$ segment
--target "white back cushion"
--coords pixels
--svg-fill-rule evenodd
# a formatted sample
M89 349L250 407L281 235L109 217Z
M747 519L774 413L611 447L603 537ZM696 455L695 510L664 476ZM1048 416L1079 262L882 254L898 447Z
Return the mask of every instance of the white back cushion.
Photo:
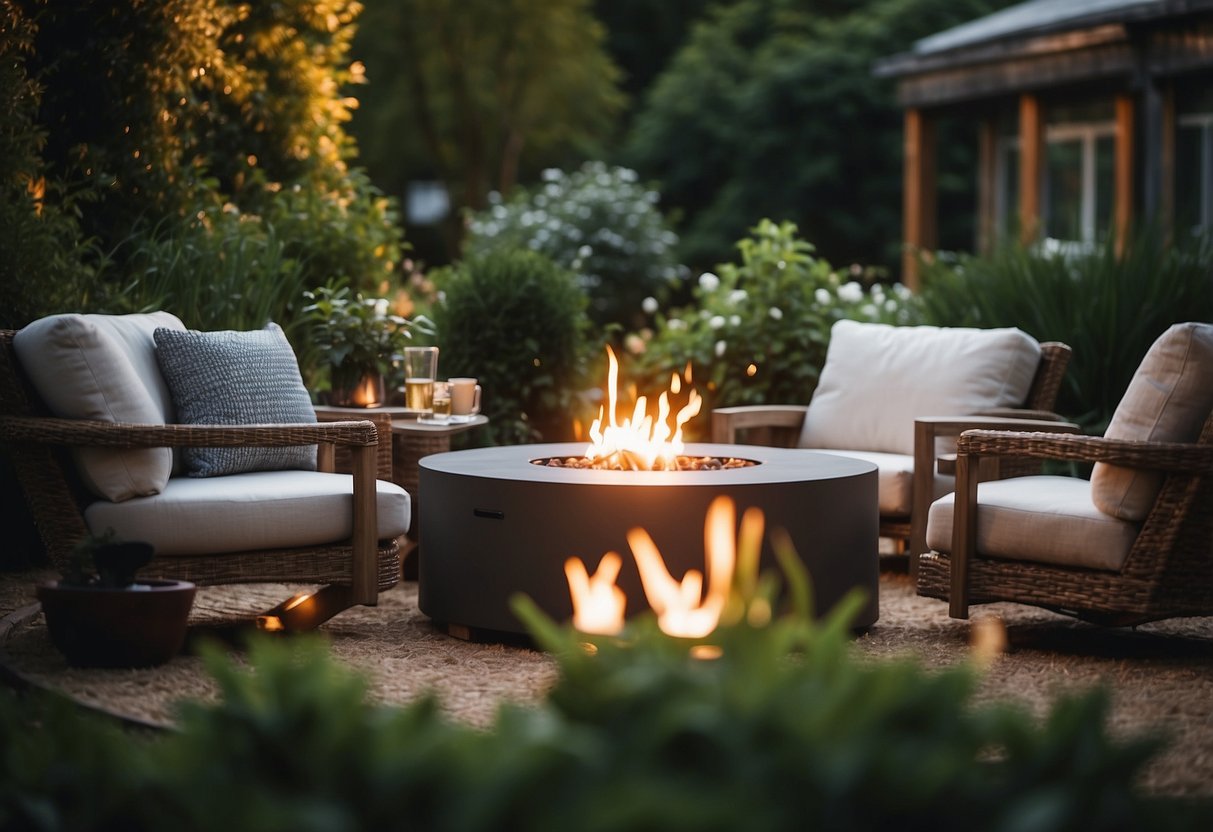
M850 449L912 454L915 417L965 415L1001 407L1020 407L1026 399L1040 359L1040 345L1027 334L1016 328L990 329L891 326L845 320L834 323L824 366L805 419L799 443L801 447Z
M1137 369L1105 432L1105 437L1114 439L1188 443L1196 441L1205 420L1213 409L1213 324L1182 323L1173 325L1155 341ZM1092 501L1101 511L1124 520L1139 521L1144 519L1154 503L1163 481L1162 473L1097 463L1091 474Z
M167 312L139 315L60 314L30 323L13 337L14 350L33 386L54 415L65 418L152 424L166 424L173 416L171 399L156 362L153 332L158 327L185 329L181 321ZM121 449L81 448L74 452L83 482L97 495L113 501L159 493L171 473L172 459L171 449Z

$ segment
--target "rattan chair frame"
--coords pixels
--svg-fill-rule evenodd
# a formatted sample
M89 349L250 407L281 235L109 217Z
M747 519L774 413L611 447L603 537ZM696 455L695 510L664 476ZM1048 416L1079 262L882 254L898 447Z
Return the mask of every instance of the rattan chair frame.
M968 428L985 427L1006 429L1008 419L1025 419L1024 428L1038 430L1041 422L1057 422L1055 430L1077 430L1077 426L1065 423L1053 411L1072 353L1072 349L1061 341L1041 342L1040 361L1022 408L1003 408L983 414L944 414L949 417L964 416ZM892 539L900 552L908 555L911 574L916 574L918 557L925 549L926 514L930 504L929 488L919 495L920 483L932 483L938 460L935 441L950 434L945 420L918 420L929 427L917 426L915 440L915 494L910 515L880 515L880 537ZM724 444L749 443L795 448L808 410L808 405L759 405L718 408L711 412L712 442ZM983 471L987 478L1021 475L1032 472L1023 460L1013 460L1004 469ZM922 459L931 460L926 471L922 467Z
M376 541L375 479L384 457L379 451L379 427L371 420L302 424L218 426L184 425L139 425L52 417L22 372L12 347L13 330L0 330L0 440L9 456L52 565L64 570L76 545L90 533L82 511L94 498L82 488L67 452L74 446L121 448L162 447L216 447L317 445L319 470L333 470L334 448L348 448L353 480L353 539L333 544L197 556L158 556L142 571L149 576L187 580L200 585L277 582L326 585L325 615L305 618L309 627L353 604L375 605L378 592L396 585L400 574L399 546L395 539Z
M1196 443L1164 443L1042 433L1028 434L978 430L963 433L958 441L957 494L951 554L932 551L921 558L917 587L920 595L948 600L951 617L967 618L970 605L1008 600L1038 606L1102 624L1129 625L1168 618L1213 615L1213 417L1210 413ZM1121 569L1116 572L986 558L976 552L977 510L977 463L983 458L1003 456L1088 463L1102 462L1165 473L1162 487Z

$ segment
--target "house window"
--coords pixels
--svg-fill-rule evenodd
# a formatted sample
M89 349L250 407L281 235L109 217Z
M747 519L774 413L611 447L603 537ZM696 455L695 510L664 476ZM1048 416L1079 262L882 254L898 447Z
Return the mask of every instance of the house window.
M1107 237L1111 230L1114 216L1115 177L1115 124L1111 117L1111 107L1101 102L1093 105L1052 108L1045 132L1045 153L1040 191L1042 196L1041 219L1044 238L1066 247L1090 247ZM1017 127L1012 119L1004 119L997 145L995 190L996 224L1000 235L1013 237L1018 229L1020 150Z
M1115 127L1113 123L1071 123L1047 126L1046 131L1046 151L1044 171L1042 218L1045 237L1063 242L1078 242L1084 246L1091 246L1106 238L1111 228L1115 187L1114 179Z
M1213 113L1183 115L1179 117L1176 138L1176 229L1188 230L1194 233L1213 228Z

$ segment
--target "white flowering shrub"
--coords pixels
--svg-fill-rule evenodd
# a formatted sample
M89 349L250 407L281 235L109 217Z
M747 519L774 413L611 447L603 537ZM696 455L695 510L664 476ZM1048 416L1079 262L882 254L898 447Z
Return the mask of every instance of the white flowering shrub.
M789 222L778 224L764 218L738 246L741 262L718 265L717 273L702 273L693 291L694 302L690 307L662 312L654 298L643 302L643 309L653 314L655 325L624 340L647 378L656 379L691 362L697 386L704 390L713 406L771 403L807 404L817 383L833 323L841 318L906 325L918 322L918 311L910 292L900 284L889 286L873 282L877 275L857 265L841 272L813 254L814 246L798 238L796 226Z
M507 201L496 193L490 194L488 208L470 216L465 252L469 256L479 256L507 249L526 248L539 252L573 273L589 299L589 315L596 324L621 323L632 328L643 322L641 302L681 278L686 270L676 262L677 235L670 231L658 207L659 193L642 185L634 171L590 161L571 173L550 169L543 171L541 184L531 189L518 188Z

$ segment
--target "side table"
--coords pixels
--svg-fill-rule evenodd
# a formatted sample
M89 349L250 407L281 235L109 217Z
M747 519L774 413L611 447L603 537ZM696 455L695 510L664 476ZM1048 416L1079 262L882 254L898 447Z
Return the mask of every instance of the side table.
M393 418L391 423L393 458L393 481L405 488L412 497L412 517L408 537L409 545L402 548L401 556L406 570L405 577L414 577L417 565L419 533L419 505L420 499L419 476L419 461L423 456L450 451L451 436L488 424L487 416L477 414L465 422L442 424L432 424L421 422L416 418ZM411 553L417 553L412 557L405 557Z
M394 481L391 430L392 419L399 418L414 412L402 407L385 407L367 408L314 405L314 411L318 422L370 420L375 423L379 440L379 447L376 454L377 464L376 478ZM349 450L345 448L336 448L335 470L346 472L350 471L350 457Z
M410 530L406 538L401 540L401 559L405 569L405 577L416 576L416 558L408 555L417 549L419 537L419 459L430 454L449 451L451 436L486 425L490 421L486 416L478 414L465 421L442 424L431 424L417 421L418 411L404 407L390 406L367 408L314 405L317 418L321 422L367 419L375 422L380 434L380 441L385 447L378 453L380 478L389 479L410 493L412 508ZM389 425L391 440L389 454L386 447ZM343 460L339 457L337 461L338 470L343 470Z

